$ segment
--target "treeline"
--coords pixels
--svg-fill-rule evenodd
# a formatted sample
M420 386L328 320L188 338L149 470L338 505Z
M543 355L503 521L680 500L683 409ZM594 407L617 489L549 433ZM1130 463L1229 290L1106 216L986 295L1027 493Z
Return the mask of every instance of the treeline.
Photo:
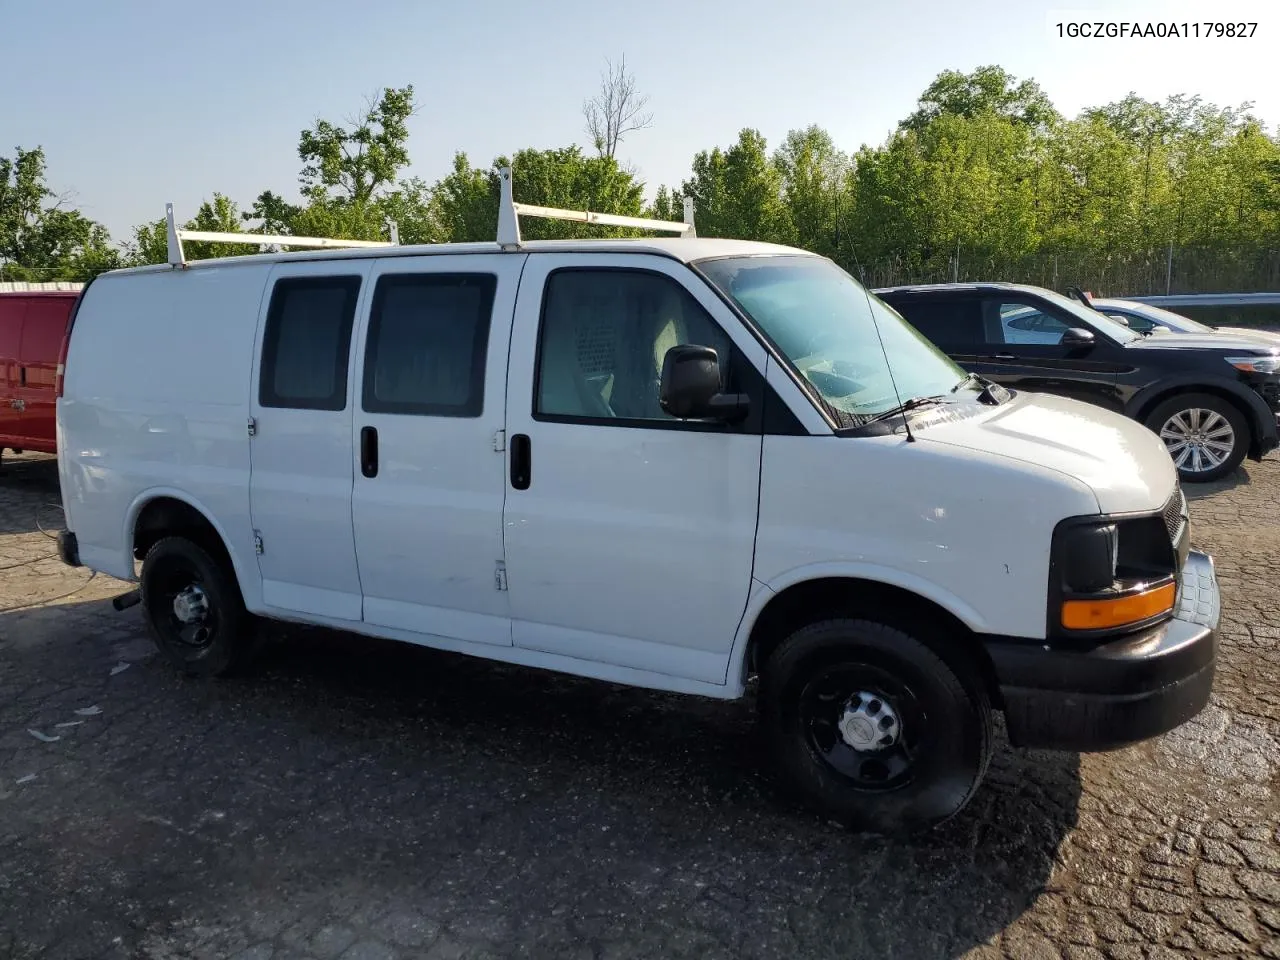
M1234 284L1268 285L1268 271L1280 271L1280 141L1244 106L1223 108L1186 95L1151 103L1134 95L1065 119L1035 82L1013 78L997 66L940 74L885 143L844 153L818 125L792 131L772 150L757 130L744 129L733 144L698 152L683 183L661 186L647 205L644 182L617 159L619 143L651 120L625 66L604 75L599 94L583 104L590 148L527 149L480 167L459 151L450 173L433 183L409 176L408 122L414 111L414 87L386 88L352 125L319 120L299 136L301 202L268 188L245 207L215 191L186 226L193 229L381 239L394 220L402 243L490 240L495 236L499 192L496 167L512 165L516 200L537 204L679 220L685 195L694 198L699 234L790 243L822 253L876 282L968 276L1060 284L1079 281L1099 290L1098 276L1117 264L1144 264L1157 274L1171 264L1173 251L1235 264ZM164 222L141 224L124 244L114 244L104 227L57 203L45 180L43 152L37 147L0 160L0 279L81 279L107 268L165 260ZM527 238L610 236L608 228L532 219L521 223ZM192 243L188 257L223 255L236 249L209 250Z

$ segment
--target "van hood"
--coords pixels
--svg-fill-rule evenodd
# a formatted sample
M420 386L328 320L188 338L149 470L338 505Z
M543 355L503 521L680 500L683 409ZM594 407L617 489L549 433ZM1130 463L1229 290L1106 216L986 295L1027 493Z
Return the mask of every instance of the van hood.
M1177 487L1177 471L1164 443L1152 432L1134 420L1087 403L1048 394L1021 393L984 416L944 418L917 431L917 439L971 449L1055 470L1077 479L1092 488L1102 512L1148 511L1163 508Z

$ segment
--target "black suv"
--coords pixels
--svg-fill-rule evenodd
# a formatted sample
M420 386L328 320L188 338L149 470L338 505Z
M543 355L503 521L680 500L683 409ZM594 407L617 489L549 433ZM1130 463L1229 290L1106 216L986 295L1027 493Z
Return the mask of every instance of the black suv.
M1147 425L1165 440L1183 481L1211 481L1232 472L1246 455L1257 460L1277 446L1277 415L1280 411L1280 348L1246 336L1216 333L1157 336L1139 333L1078 301L1036 286L996 283L903 286L879 289L873 292L966 370L1010 388L1052 393L1087 401L1122 413Z

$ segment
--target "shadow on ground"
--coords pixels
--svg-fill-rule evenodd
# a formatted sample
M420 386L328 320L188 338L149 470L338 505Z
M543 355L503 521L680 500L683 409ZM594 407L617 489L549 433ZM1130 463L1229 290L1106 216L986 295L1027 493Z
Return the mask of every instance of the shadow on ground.
M0 841L9 881L0 885L0 906L16 957L52 946L49 956L134 955L157 939L180 955L227 955L261 941L300 949L334 925L362 937L397 911L412 911L433 938L447 938L471 955L952 957L989 940L1022 914L1044 888L1061 839L1075 822L1080 788L1076 755L997 752L987 784L960 817L931 834L904 841L848 834L781 799L761 770L751 706L655 694L334 632L285 628L250 677L211 684L181 680L149 650L135 610L116 615L101 601L0 616ZM28 727L62 738L48 744L27 734Z
M11 494L0 509L0 535L34 533L42 527L47 531L55 531L63 527L57 461L54 457L38 454L26 454L16 457L5 450L0 460L0 490Z

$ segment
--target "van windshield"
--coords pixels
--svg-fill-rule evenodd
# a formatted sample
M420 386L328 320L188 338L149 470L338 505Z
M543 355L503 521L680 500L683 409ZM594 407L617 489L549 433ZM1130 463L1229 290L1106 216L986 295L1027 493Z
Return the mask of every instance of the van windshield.
M842 426L857 426L914 398L946 396L964 387L967 374L883 302L872 296L844 270L825 258L799 255L769 255L710 259L696 263L703 275L746 314L772 342L800 376L810 384Z

